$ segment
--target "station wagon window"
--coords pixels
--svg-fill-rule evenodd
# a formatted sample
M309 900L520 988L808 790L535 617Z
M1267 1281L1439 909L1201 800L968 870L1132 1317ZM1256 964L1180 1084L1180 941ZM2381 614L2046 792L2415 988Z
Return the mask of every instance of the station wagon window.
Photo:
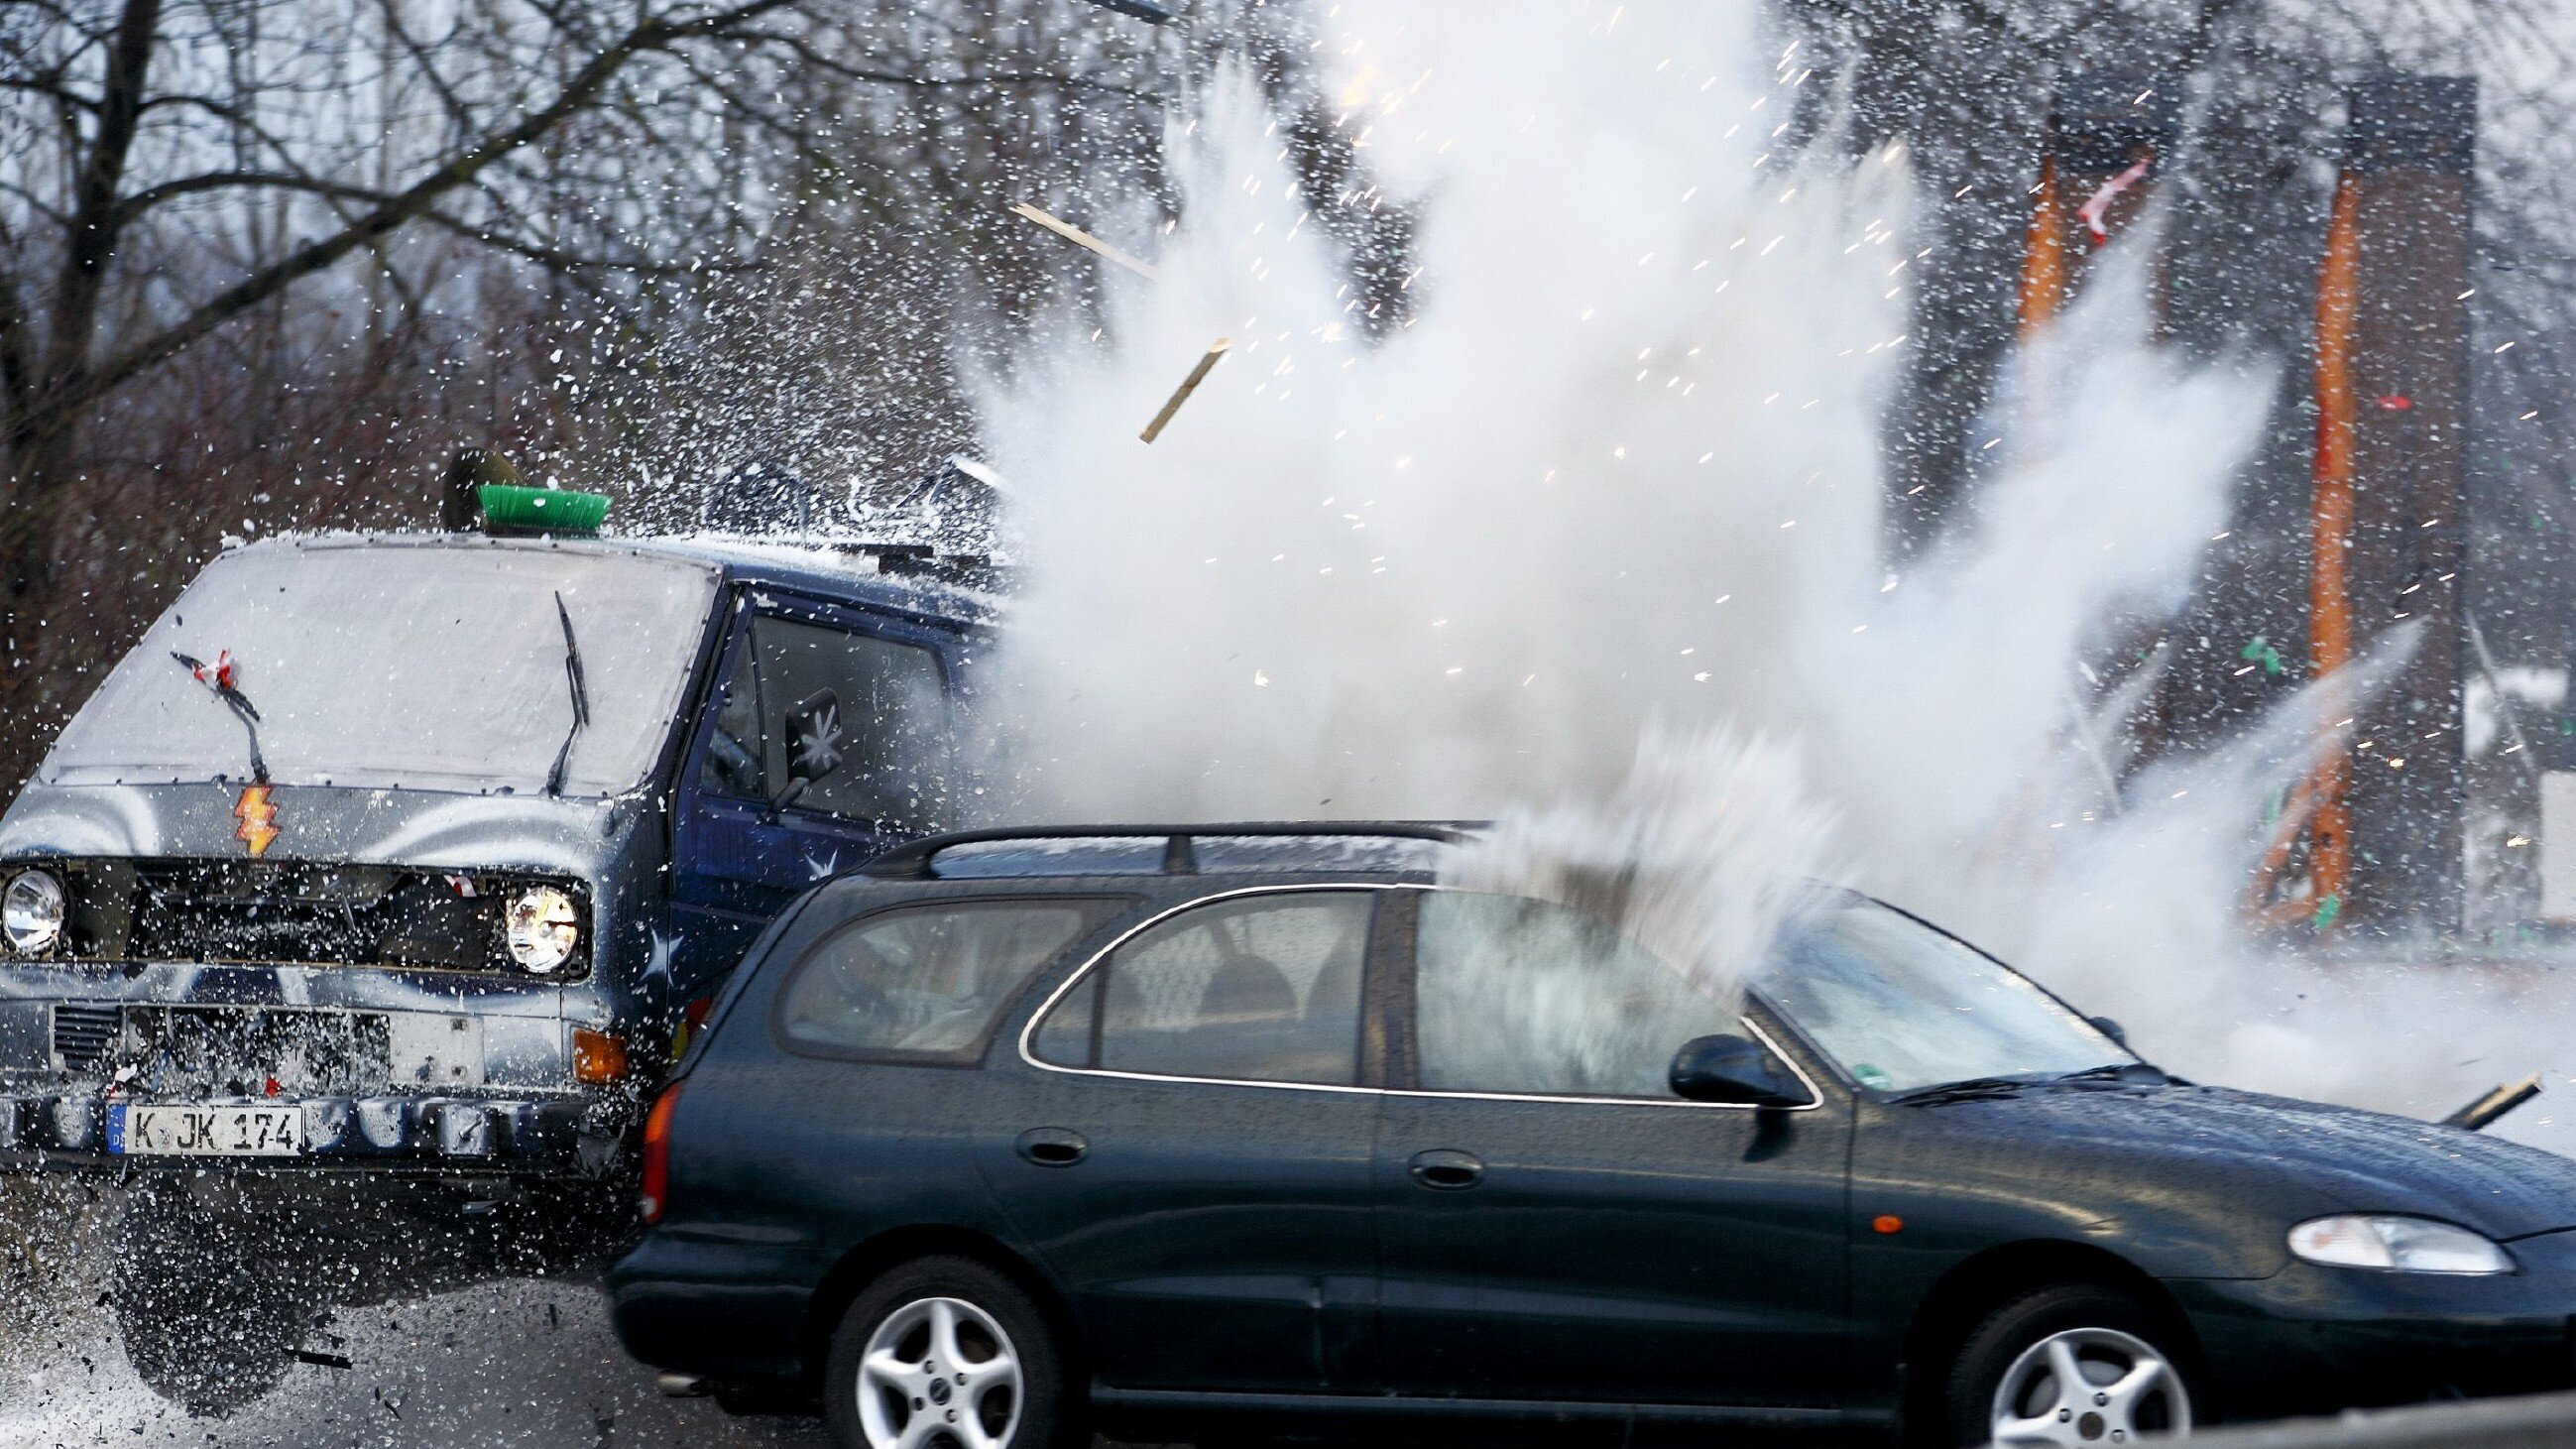
M776 1007L777 1030L789 1044L836 1053L949 1062L976 1061L998 1016L1029 978L1121 906L1105 898L942 903L893 909L866 916L823 940L798 963Z
M1120 947L1096 974L1058 1004L1034 1040L1041 1060L1117 1071L1223 1079L1349 1085L1357 1080L1361 977L1374 901L1371 891L1290 892L1218 902L1184 911L1142 932Z
M753 619L747 644L736 649L700 774L700 788L719 794L770 802L786 796L795 782L792 806L904 831L933 829L945 813L950 735L947 701L937 660L927 648L816 624L762 615Z
M1671 1098L1667 1072L1680 1045L1698 1036L1738 1030L1738 1012L1694 986L1673 967L1595 917L1537 899L1436 890L1422 897L1416 952L1417 1081L1423 1090Z

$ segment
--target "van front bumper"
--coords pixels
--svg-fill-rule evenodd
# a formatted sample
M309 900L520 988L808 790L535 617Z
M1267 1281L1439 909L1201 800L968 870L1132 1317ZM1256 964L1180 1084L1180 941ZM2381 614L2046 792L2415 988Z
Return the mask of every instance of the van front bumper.
M242 1168L459 1171L603 1177L624 1163L636 1113L632 1084L580 1082L571 1042L584 1019L611 1031L603 1004L584 987L543 987L450 974L294 966L159 963L103 967L0 963L0 1170L91 1168L138 1171L172 1167L225 1174ZM295 1109L300 1150L291 1155L153 1153L127 1150L119 1115L133 1106Z
M305 1169L475 1169L521 1175L604 1177L620 1166L634 1111L621 1097L501 1095L228 1097L180 1101L135 1099L71 1090L0 1095L0 1170ZM125 1110L137 1106L300 1109L303 1122L302 1150L284 1155L131 1152L122 1130Z

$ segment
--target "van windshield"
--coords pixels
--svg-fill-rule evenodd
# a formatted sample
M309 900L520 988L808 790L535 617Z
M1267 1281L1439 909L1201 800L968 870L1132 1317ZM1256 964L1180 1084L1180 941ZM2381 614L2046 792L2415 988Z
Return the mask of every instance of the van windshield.
M716 571L684 560L622 551L466 542L416 545L271 541L223 555L209 565L116 667L64 731L37 776L51 784L137 784L248 780L252 774L245 722L210 683L219 676L256 711L259 748L274 784L542 792L575 719L558 594L578 644L589 707L588 724L573 735L561 786L564 795L610 795L639 785L652 767L682 696L714 599Z

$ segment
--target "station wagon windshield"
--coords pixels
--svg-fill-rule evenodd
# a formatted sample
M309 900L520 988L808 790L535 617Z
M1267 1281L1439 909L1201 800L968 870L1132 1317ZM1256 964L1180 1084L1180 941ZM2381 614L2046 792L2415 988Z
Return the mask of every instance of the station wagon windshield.
M2131 1064L2137 1058L2030 981L1963 943L1889 907L1855 896L1838 896L1790 927L1778 955L1756 989L1862 1086L1892 1093L1985 1078L2045 1078Z
M256 703L259 744L273 783L540 793L573 720L557 594L578 633L591 713L565 758L562 794L599 796L641 784L673 723L712 605L716 571L684 560L598 549L500 545L364 546L270 542L217 558L133 648L64 731L38 776L49 784L140 784L246 780L251 772L243 724L211 688L171 656L228 661L241 693Z

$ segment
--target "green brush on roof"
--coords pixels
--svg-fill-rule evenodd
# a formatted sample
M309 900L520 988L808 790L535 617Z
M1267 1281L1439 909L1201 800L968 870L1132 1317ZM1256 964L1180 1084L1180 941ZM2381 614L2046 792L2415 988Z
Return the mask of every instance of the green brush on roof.
M565 535L587 535L599 532L611 502L606 495L581 491L485 483L476 490L487 530L496 533L543 533Z

